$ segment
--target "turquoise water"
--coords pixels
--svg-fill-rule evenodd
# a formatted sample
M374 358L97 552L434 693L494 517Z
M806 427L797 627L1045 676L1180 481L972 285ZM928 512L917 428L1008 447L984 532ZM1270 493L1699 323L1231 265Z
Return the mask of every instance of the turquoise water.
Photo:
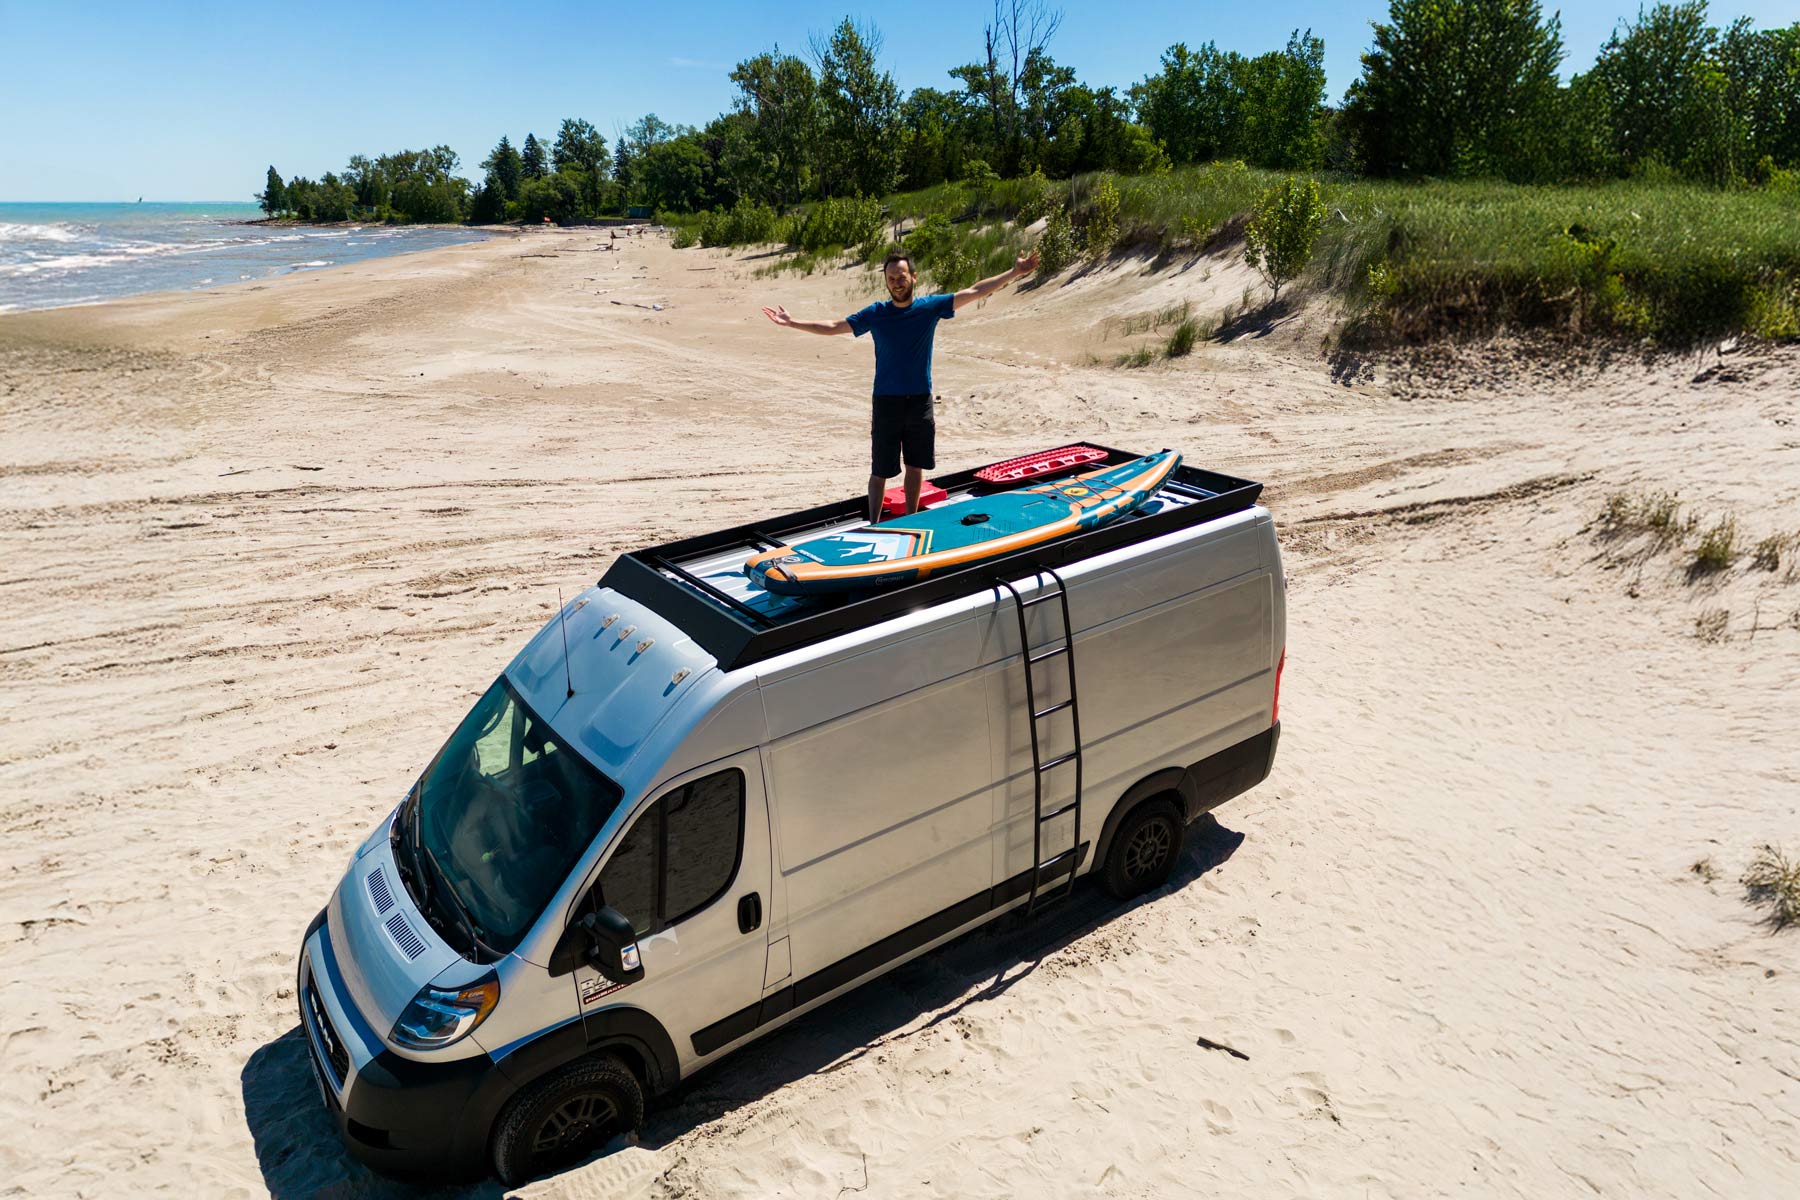
M235 202L195 203L57 204L0 203L0 310L38 309L93 302L156 291L197 289L268 278L350 262L483 239L483 234L470 230L379 225L328 227L248 225L263 215L256 204Z

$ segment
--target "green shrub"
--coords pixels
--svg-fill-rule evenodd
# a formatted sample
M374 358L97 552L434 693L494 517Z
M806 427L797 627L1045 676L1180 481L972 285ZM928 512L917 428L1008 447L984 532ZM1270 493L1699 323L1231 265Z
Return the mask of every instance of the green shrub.
M1046 178L1040 169L1034 169L1030 176L1016 182L1016 218L1020 224L1029 225L1044 217L1048 217L1052 211L1061 206L1060 189Z
M1110 178L1102 178L1094 193L1085 227L1086 257L1095 262L1109 254L1119 236L1118 216L1120 200L1118 191Z
M1780 280L1753 288L1750 294L1746 321L1747 331L1755 336L1773 340L1790 341L1800 339L1800 284L1793 280Z
M1317 181L1290 178L1266 190L1259 198L1245 227L1247 263L1259 271L1271 289L1273 299L1278 299L1281 287L1299 274L1311 259L1315 242L1324 221L1325 211Z
M1763 844L1742 876L1740 881L1746 890L1746 898L1752 903L1769 908L1768 921L1778 930L1800 922L1800 859L1791 860L1773 844Z
M904 242L906 250L920 260L927 259L941 247L954 239L954 226L942 214L934 214L921 222L905 236Z
M1752 563L1755 568L1772 572L1779 569L1783 553L1791 545L1800 545L1800 536L1793 536L1776 534L1763 538L1755 547Z
M965 165L963 181L967 188L977 214L985 212L988 207L995 186L999 181L999 176L985 159L976 158L971 160Z
M671 247L675 249L689 248L700 243L700 228L695 225L674 225L671 237Z
M1056 273L1075 261L1076 253L1074 230L1067 213L1063 208L1057 207L1048 214L1044 231L1038 243L1040 275L1047 277Z
M1731 517L1723 517L1705 532L1694 552L1691 568L1695 573L1712 573L1730 566L1738 556L1737 542L1738 532L1735 519Z
M881 235L885 223L881 204L878 200L857 196L832 198L820 202L807 214L790 243L810 252L837 250L861 245Z
M1193 349L1199 333L1198 323L1191 317L1180 322L1171 334L1166 344L1166 355L1171 358L1185 356Z
M715 211L704 214L700 235L701 244L707 246L734 246L766 243L774 240L778 217L772 208L741 199L731 209Z
M1728 640L1730 611L1722 608L1712 608L1704 611L1697 616L1695 622L1695 638L1708 644L1716 644Z

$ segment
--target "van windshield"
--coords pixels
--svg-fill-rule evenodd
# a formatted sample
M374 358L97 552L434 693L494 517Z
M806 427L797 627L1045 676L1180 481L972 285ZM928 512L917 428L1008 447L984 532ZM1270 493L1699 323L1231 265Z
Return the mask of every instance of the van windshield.
M506 954L515 948L623 797L620 788L574 752L522 701L503 677L488 689L422 775L406 819L395 824L394 847L420 909L447 935L459 929L470 950Z

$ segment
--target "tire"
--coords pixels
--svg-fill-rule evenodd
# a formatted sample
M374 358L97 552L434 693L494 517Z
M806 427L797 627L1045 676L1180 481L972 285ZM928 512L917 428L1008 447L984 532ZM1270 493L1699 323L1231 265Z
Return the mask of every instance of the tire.
M494 1173L508 1186L517 1186L543 1174L578 1164L615 1136L640 1125L645 1111L644 1089L635 1076L616 1056L605 1055L572 1062L522 1089L507 1105L497 1120L492 1145Z
M1152 802L1135 807L1121 822L1112 839L1102 871L1102 884L1117 899L1129 899L1162 886L1170 877L1181 852L1184 829L1175 808L1163 802Z

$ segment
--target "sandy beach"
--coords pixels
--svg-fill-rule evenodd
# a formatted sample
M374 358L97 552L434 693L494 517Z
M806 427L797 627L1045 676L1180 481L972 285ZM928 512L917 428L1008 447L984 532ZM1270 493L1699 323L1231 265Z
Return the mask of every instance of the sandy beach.
M1728 351L1561 366L1497 345L1380 359L1324 351L1331 314L1313 310L1169 363L1128 370L1129 319L1185 301L1209 320L1253 283L1238 250L1154 269L1141 259L1006 292L959 315L937 335L939 468L946 471L1086 438L1129 449L1177 448L1194 464L1265 482L1291 576L1281 750L1271 779L1194 829L1172 884L1126 907L1091 889L1031 927L1003 922L923 958L731 1057L653 1112L635 1144L522 1191L544 1197L1290 1196L1780 1197L1800 1181L1800 930L1773 933L1736 881L1761 842L1800 846L1800 542L1766 571L1747 548L1800 530L1800 352ZM757 278L773 258L579 230L541 231L235 287L0 317L0 946L0 1196L493 1196L498 1184L420 1192L349 1160L313 1087L292 995L298 942L361 840L531 632L624 549L861 493L867 469L869 343L774 329L758 306L837 317L877 296L878 277L857 268ZM1691 576L1688 554L1597 526L1608 496L1673 491L1702 527L1733 516L1745 554L1718 574Z

